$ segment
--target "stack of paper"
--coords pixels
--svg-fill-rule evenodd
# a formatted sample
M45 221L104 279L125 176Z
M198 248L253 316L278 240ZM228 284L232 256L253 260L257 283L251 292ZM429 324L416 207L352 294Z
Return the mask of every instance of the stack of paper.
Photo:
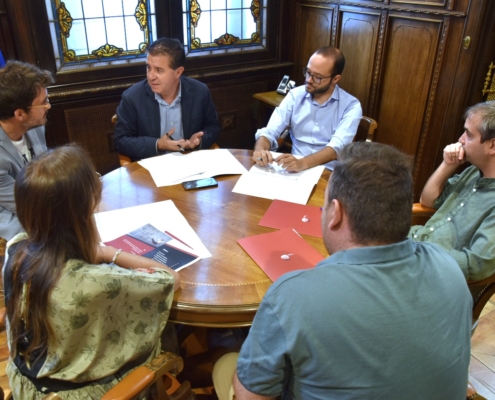
M176 152L146 159L139 161L139 164L149 171L157 187L173 185L192 180L207 178L219 175L230 174L242 174L248 171L227 149L217 149L215 150L204 150L196 151L186 154Z
M187 245L191 253L202 258L211 257L211 254L193 229L171 200L116 210L97 213L95 215L95 219L102 242L109 242L141 227L146 224L151 224L160 231Z
M232 192L270 199L278 199L300 204L306 204L314 186L318 181L324 169L324 166L318 166L296 173L289 173L275 163L263 168L255 165L246 173L242 174ZM281 154L272 152L273 158L277 157Z
M121 249L127 252L145 257L154 260L175 270L178 271L190 265L201 258L192 253L192 248L168 232L163 232L150 224L146 224L139 228L130 232L129 233L111 241L105 242L105 245Z

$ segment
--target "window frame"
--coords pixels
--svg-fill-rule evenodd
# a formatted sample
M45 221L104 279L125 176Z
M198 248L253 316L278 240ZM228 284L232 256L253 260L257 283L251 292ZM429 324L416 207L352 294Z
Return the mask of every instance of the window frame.
M19 7L24 13L25 20L23 23L30 25L30 32L23 40L19 41L19 46L29 52L29 57L20 57L26 61L35 63L41 68L49 70L54 74L56 81L55 86L69 87L84 82L111 81L116 83L129 82L129 79L137 81L145 78L145 58L142 63L138 62L130 64L114 65L98 68L89 68L65 71L57 70L55 60L47 12L44 0L10 0L19 2ZM223 71L264 64L278 62L280 53L284 51L277 48L277 43L280 33L281 9L281 0L269 0L267 13L266 48L252 51L205 55L198 57L186 57L185 75L200 74L206 69L208 76L222 76ZM155 1L156 37L174 37L184 42L183 33L182 1ZM40 13L27 13L26 3L30 4L30 9L39 9Z

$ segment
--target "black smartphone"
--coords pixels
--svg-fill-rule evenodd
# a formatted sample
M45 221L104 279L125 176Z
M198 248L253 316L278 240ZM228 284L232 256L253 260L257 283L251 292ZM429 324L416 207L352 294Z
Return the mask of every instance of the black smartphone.
M213 178L204 178L206 179L202 179L191 181L183 182L182 185L183 186L185 190L190 190L203 188L215 186L219 186L218 185L217 181Z

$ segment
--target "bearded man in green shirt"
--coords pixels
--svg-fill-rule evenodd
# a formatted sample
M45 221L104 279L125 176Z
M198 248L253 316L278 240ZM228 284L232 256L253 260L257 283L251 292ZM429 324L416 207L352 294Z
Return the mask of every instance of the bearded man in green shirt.
M457 143L446 146L443 153L443 161L427 182L422 192L420 200L422 205L438 209L425 226L413 226L410 231L410 237L417 241L426 241L436 243L447 250L450 255L457 261L467 280L472 281L481 280L495 273L495 100L469 107L465 115L464 132ZM466 163L472 164L460 174L452 176L459 165Z

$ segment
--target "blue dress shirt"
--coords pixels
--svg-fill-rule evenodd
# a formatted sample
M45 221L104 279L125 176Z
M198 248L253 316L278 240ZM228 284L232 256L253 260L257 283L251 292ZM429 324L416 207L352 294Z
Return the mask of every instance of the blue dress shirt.
M256 140L262 136L267 138L271 144L271 150L275 151L278 147L277 140L286 128L290 126L290 136L292 140L292 154L306 156L317 152L328 146L333 148L338 154L345 144L352 142L362 116L362 110L359 100L352 96L336 85L332 96L321 105L313 99L312 95L306 92L304 84L290 91L279 106L275 109L267 126L258 130L255 136ZM328 169L333 170L334 160L324 165Z
M159 103L160 117L160 138L173 127L176 128L172 136L172 140L179 140L183 138L182 120L181 103L181 85L179 81L179 88L178 93L175 99L169 104L164 100L162 98L159 94L155 93L155 100Z

